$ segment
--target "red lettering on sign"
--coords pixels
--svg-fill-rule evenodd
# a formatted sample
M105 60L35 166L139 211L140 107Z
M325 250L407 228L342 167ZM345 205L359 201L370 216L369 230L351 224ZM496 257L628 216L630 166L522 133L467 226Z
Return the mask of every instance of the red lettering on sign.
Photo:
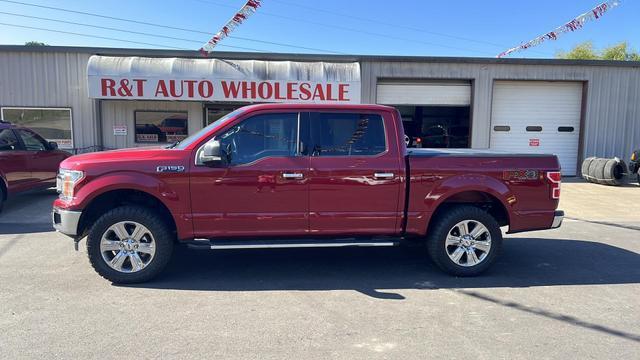
M297 89L293 88L298 84L294 83L287 83L287 93L286 95L287 99L291 100L296 99L295 91L296 93L297 91Z
M312 99L314 100L318 99L316 100L324 101L325 99L324 88L323 90L322 84L317 84L314 90Z
M189 98L193 98L194 96L194 84L198 81L194 80L184 80L184 82L187 86L187 95Z
M255 99L256 97L256 83L254 82L248 82L244 81L240 84L242 84L242 97L245 99Z
M169 91L171 96L174 97L182 97L184 91L183 90L182 82L180 82L180 90L179 94L177 90L176 81L174 80L170 80L169 83Z
M346 96L348 93L348 84L339 84L338 87L338 100L341 101L349 101L349 97L348 99Z
M274 88L275 99L278 100L287 100L286 94L283 95L280 90L281 90L280 85L282 84L278 83L274 83L276 84L273 84Z
M116 96L115 85L116 84L115 80L106 78L102 78L101 81L101 92L102 96L112 96ZM108 95L107 94L108 91Z
M263 99L268 99L272 97L273 95L273 89L271 84L267 82L261 82L258 86L258 95Z
M207 80L202 80L198 85L198 92L200 97L205 98L209 98L213 96L214 91L213 84L211 81Z
M239 93L240 87L240 85L234 81L232 81L228 82L223 80L221 83L223 91L224 97L227 98L237 98Z
M137 95L135 96L142 97L144 96L144 83L148 80L144 79L133 79L133 80L136 85L136 89Z
M308 100L310 99L312 95L311 90L311 85L310 83L302 82L299 87L300 95L300 100Z
M159 93L162 97L168 97L168 94L166 85L164 80L158 80L158 81L155 92L155 97L158 97Z
M536 138L531 138L533 139L529 139L529 146L535 147L540 146L540 139Z

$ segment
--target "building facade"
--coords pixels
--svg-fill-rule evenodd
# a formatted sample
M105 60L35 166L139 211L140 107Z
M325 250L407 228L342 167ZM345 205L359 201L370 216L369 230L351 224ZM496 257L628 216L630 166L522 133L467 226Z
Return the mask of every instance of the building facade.
M492 149L516 152L553 153L559 155L564 175L577 175L580 161L588 156L627 157L634 148L640 147L640 63L624 62L528 59L453 58L233 53L218 53L215 58L203 58L198 52L132 49L0 46L0 114L3 120L25 124L65 148L78 152L169 143L182 139L236 108L254 102L376 103L394 106L400 110L409 146Z

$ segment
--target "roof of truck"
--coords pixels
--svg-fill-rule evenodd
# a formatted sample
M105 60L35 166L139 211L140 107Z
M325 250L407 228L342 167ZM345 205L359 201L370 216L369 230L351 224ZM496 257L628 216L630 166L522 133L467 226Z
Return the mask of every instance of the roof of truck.
M259 104L247 105L241 109L251 111L277 109L298 109L321 110L357 110L380 111L395 111L395 108L389 106L373 104L348 104L332 103L328 104L288 103L268 103L266 104Z

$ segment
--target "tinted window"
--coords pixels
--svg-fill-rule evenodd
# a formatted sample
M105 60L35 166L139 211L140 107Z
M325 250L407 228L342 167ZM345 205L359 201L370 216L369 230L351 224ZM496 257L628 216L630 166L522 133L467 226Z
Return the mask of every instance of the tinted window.
M558 131L561 132L572 132L574 131L574 127L566 126L560 126L559 128L558 126Z
M43 139L38 135L30 131L22 130L17 130L23 142L26 150L31 151L42 151L47 150L47 145L44 139Z
M540 126L527 126L526 129L526 131L531 132L540 132L542 131L542 127Z
M186 112L140 111L135 111L134 115L135 129L135 140L139 143L172 143L183 140L187 137L188 133L187 123L188 115Z
M313 129L315 144L313 148L313 156L356 156L375 155L386 151L386 142L383 121L381 115L369 114L327 113L316 113L311 121Z
M262 158L275 156L280 157L295 156L297 152L298 126L298 113L280 113L278 114L272 114L258 115L245 120L230 129L218 137L222 146L230 156L230 165L239 165L249 163Z
M494 126L494 131L500 132L509 132L510 130L510 126L506 126L502 125L503 126Z
M14 133L11 129L0 129L0 151L4 151L19 150L19 145L18 140Z

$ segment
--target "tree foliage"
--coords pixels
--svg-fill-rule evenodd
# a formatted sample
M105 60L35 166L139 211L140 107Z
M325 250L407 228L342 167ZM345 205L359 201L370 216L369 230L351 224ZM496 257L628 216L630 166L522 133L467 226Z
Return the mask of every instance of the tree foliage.
M595 60L635 61L640 61L640 54L629 47L627 42L622 42L616 45L610 46L605 48L601 51L596 50L591 42L585 42L575 46L574 48L567 52L558 52L556 55L557 58L566 59Z
M43 42L33 41L32 41L25 42L24 46L47 46L49 45Z

